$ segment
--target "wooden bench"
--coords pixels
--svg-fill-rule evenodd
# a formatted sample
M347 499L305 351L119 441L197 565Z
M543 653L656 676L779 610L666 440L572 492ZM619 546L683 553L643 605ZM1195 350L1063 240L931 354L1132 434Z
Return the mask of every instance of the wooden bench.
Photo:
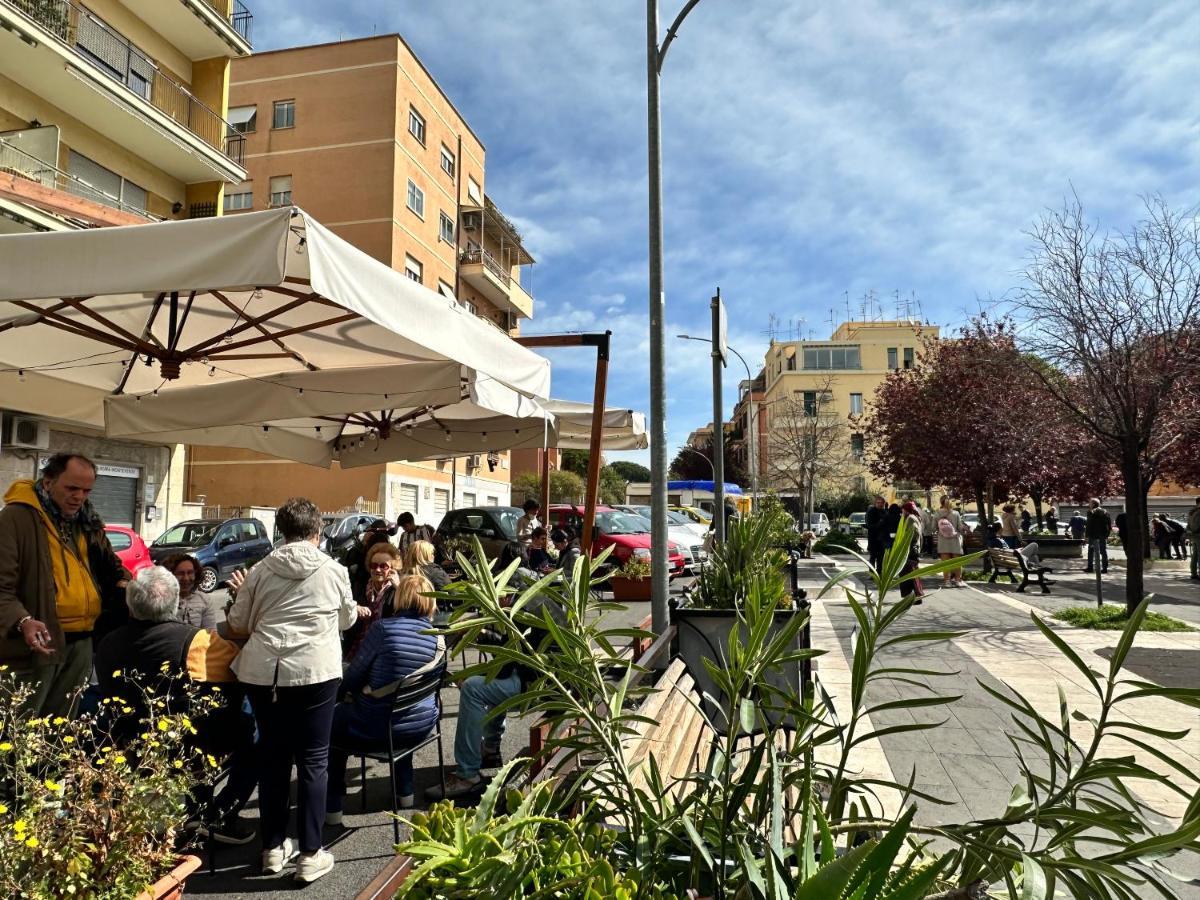
M993 571L988 583L995 583L1002 570L1004 570L1012 583L1018 582L1014 571L1020 571L1022 577L1016 592L1024 592L1025 587L1030 583L1031 578L1036 578L1036 582L1042 589L1042 593L1046 594L1050 593L1049 586L1052 582L1046 582L1045 577L1046 573L1053 572L1051 568L1043 566L1030 567L1023 555L1016 551L993 548L988 551Z

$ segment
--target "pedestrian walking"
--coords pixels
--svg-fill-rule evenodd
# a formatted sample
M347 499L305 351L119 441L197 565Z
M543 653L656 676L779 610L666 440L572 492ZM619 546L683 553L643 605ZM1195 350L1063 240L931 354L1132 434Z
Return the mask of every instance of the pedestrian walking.
M921 522L921 554L932 559L937 559L936 538L936 517L932 509L918 506Z
M335 859L323 846L322 831L325 816L331 727L342 670L340 634L355 622L357 613L346 569L318 549L322 520L317 506L305 498L291 498L277 510L276 523L286 542L247 573L227 617L231 632L249 638L231 668L247 689L260 734L260 806L263 873L278 874L294 854L292 843L286 836L290 810L289 788L293 766L297 769L297 815L300 854L294 875L300 882L313 882L331 870Z
M1187 557L1186 544L1186 537L1187 533L1185 525L1165 514L1161 514L1162 520L1167 529L1171 548L1176 559L1183 559Z
M901 570L901 576L909 576L919 568L919 556L922 545L923 525L919 509L913 500L905 501L900 510L907 525L909 552L904 566ZM900 591L902 599L915 594L914 606L922 604L925 593L920 579L913 577L901 582Z
M89 680L93 658L93 633L102 612L110 612L115 622L128 619L123 592L131 576L112 549L101 520L88 499L96 481L97 467L83 455L68 452L52 455L38 479L14 481L4 496L4 507L0 511L0 635L0 665L7 665L32 691L25 705L34 717L71 715L75 693Z
M1020 537L1019 526L1014 505L1006 504L1002 507L1001 518L1001 537L1011 549L1017 549L1020 545Z
M1103 508L1098 499L1091 499L1085 526L1085 533L1088 544L1088 554L1086 572L1093 572L1097 562L1095 558L1098 550L1100 569L1102 573L1106 573L1108 568L1107 542L1112 530L1112 521L1110 516Z
M1072 538L1076 540L1083 540L1085 532L1087 520L1079 510L1076 510L1069 520L1069 527Z
M1197 496L1195 505L1189 512L1187 520L1187 527L1191 550L1190 577L1194 580L1200 580L1200 496Z
M939 508L936 514L937 542L938 555L944 561L963 555L963 541L964 525L961 515L951 507L948 496L942 494ZM961 568L942 572L943 587L964 587Z
M887 510L885 498L878 495L874 498L872 506L866 511L866 524L868 557L871 568L877 571L881 570L884 551L883 529Z

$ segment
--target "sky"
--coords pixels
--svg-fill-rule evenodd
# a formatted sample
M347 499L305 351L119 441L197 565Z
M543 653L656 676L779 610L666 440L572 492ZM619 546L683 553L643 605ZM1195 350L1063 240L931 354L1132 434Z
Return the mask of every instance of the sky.
M674 338L680 333L709 334L709 299L719 286L729 312L729 342L757 371L771 336L825 339L848 314L857 319L870 292L883 318L905 312L950 329L1000 303L1022 285L1032 224L1074 193L1101 229L1125 229L1139 218L1145 196L1158 194L1180 209L1200 202L1200 9L1196 1L1046 3L1042 0L817 3L813 0L704 0L692 11L670 51L662 76L669 457L693 429L712 419L711 366L707 345ZM521 230L537 264L531 270L535 315L524 334L613 330L609 405L649 411L645 4L639 0L417 0L249 0L258 51L399 31L487 146L486 191ZM594 354L571 349L552 353L555 397L591 401ZM729 415L744 368L733 358L725 378L725 415ZM662 0L663 32L679 7ZM647 452L607 455L649 462Z

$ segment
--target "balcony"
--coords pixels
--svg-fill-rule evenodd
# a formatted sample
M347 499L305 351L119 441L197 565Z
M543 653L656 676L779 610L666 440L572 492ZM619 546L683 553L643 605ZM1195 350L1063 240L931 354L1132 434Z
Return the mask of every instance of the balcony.
M25 151L0 137L0 202L15 203L27 208L23 217L38 229L138 224L158 220L146 212L98 189L79 178ZM48 223L42 218L47 215L61 219L61 223Z
M224 119L160 69L154 61L129 40L73 0L0 0L0 72L151 164L186 183L245 180L246 173L237 158L243 136L228 137L230 130Z
M225 56L245 57L251 53L251 28L254 16L239 0L122 0L139 18L193 60Z
M479 246L471 246L460 255L460 273L463 279L499 308L520 317L532 318L533 298L512 278L511 274L491 253Z

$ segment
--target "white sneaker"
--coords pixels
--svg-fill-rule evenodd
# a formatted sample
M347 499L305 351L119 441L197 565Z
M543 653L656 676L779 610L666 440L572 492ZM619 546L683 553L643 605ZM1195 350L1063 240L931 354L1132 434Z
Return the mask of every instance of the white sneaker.
M296 866L295 879L305 883L311 883L331 871L334 866L335 860L333 854L323 848L311 853L303 853L298 857Z
M398 807L401 809L412 809L415 805L415 796L412 794L405 794L403 795L399 795L398 800Z
M336 826L343 824L343 811L328 811L325 816L325 825Z
M290 839L285 838L283 844L277 847L264 850L262 854L262 871L266 874L279 874L285 865L295 854L295 850Z

